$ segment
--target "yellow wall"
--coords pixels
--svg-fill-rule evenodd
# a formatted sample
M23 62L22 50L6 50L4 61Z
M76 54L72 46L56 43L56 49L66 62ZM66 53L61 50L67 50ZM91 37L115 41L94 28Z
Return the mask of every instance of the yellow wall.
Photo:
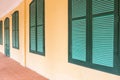
M68 62L68 0L45 0L45 56L43 56L35 54L29 52L29 5L31 1L32 0L25 0L26 2L26 7L24 2L23 2L16 8L8 14L2 18L3 21L5 17L9 16L11 21L11 15L15 10L19 10L20 16L20 49L18 50L12 48L12 38L10 39L11 45L11 57L23 65L26 63L26 67L27 67L37 72L51 80L120 80L120 76L115 75L107 73L100 71L95 70L69 63ZM2 52L3 52L2 48L4 48L4 46L0 46L1 53ZM10 30L11 28L13 26L10 26ZM11 33L10 35L13 33L11 32L9 33Z
M0 20L2 20L3 21L3 25L4 23L4 21L6 17L8 17L10 20L10 57L14 59L20 63L20 64L24 65L24 35L23 37L24 33L24 2L23 2L19 4L19 6L14 9L6 15L1 18ZM19 36L19 40L20 38L19 42L20 46L19 44L20 48L18 49L12 48L12 14L16 11L18 10L20 15L19 16L19 31L20 29L19 33L20 35ZM3 26L3 45L0 46L0 52L3 52L4 54L4 44L5 46L4 41L4 25Z

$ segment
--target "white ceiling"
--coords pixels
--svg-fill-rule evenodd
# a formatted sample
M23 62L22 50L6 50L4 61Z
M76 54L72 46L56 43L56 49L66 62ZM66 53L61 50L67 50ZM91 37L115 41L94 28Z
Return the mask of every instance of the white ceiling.
M0 18L7 14L8 13L22 2L24 0L0 0Z

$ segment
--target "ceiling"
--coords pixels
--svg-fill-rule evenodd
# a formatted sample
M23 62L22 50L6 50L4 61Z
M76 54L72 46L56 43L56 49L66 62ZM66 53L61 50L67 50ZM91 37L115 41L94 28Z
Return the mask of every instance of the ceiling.
M24 0L0 0L0 18L7 14L8 13L22 2Z

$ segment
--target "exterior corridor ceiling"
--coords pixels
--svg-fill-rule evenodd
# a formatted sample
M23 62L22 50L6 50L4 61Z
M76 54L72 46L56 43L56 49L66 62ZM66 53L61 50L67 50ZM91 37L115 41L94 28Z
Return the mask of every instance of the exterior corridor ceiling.
M8 13L22 2L24 0L0 0L0 18L7 14Z

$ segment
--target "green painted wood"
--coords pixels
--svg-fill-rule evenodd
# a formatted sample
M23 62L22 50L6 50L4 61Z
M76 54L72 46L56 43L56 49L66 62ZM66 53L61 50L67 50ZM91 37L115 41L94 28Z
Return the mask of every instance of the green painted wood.
M44 54L45 50L45 41L44 37L45 39L44 28L44 0L34 0L30 5L30 51L34 53L36 53L42 55L46 55Z
M12 44L13 48L19 49L19 13L20 12L16 11L12 14Z
M96 64L102 65L106 66L113 67L113 59L114 55L113 57L114 51L114 15L109 15L105 16L97 17L93 18L93 63Z
M75 59L83 61L86 61L86 17L83 16L86 16L86 0L72 0L72 19L76 18L80 18L78 19L72 20L72 29L71 27L72 31L71 34L72 32L72 58ZM82 17L84 18L81 18Z
M30 51L34 52L33 51L35 52L36 50L36 3L37 2L33 1L32 2L30 5Z
M102 65L110 67L113 67L114 57L114 14L110 13L112 14L108 14L104 15L105 14L95 17L93 17L93 31L92 29L93 33L93 63L96 64ZM104 13L114 11L114 0L110 0L102 1L102 0L100 1L92 0L92 5L93 15L96 14Z
M12 16L12 46L15 47L16 43L15 45L16 39L15 40L16 32L15 34L16 29L16 24L15 26L16 22L15 15L14 13Z
M43 10L44 12L43 8L44 10L44 0L37 0L37 52L42 53L44 52L44 24L43 26L44 22L44 18L43 20L44 16L43 14L44 14Z
M6 18L4 22L4 31L5 29L4 34L4 36L5 40L4 38L5 51L6 56L10 56L10 37L9 24L10 26L9 22L9 18Z
M114 74L119 75L120 75L120 57L119 52L120 54L119 45L120 41L119 39L120 35L119 34L120 30L119 25L119 14L120 7L119 9L120 2L119 0L70 0L68 1L69 3L68 7L69 11L68 18L69 32L69 36L68 49L69 47L68 53L69 51L68 57L68 61L71 63L87 67L98 70ZM86 1L86 4L85 4L81 2L84 2ZM86 12L84 9L86 6ZM86 53L82 53L85 52L85 48L86 49ZM86 55L86 60L84 59L85 57ZM87 13L86 14L86 15L83 14ZM79 3L80 1L81 3ZM84 45L85 44L87 45Z
M20 49L19 48L19 12L17 11L15 12L16 16L16 48Z

